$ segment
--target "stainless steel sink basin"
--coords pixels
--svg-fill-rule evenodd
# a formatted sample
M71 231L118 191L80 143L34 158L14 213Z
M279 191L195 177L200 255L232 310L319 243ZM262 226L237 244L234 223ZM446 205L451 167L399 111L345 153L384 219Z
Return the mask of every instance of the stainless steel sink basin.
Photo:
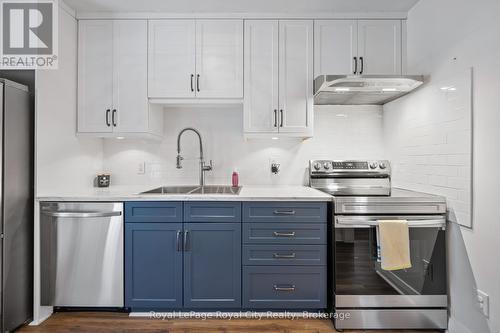
M210 185L208 186L201 186L197 188L188 194L229 194L238 195L241 189L241 187L224 186Z
M238 195L242 187L223 186L213 185L209 185L207 186L164 186L153 189L148 191L142 192L139 194L221 194Z

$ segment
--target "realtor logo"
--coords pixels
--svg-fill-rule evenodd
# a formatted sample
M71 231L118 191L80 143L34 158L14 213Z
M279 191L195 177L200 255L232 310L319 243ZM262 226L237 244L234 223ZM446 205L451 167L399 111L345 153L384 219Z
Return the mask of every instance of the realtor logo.
M34 0L30 1L18 0L0 0L1 8L1 55L0 68L7 69L22 69L57 68L57 57L56 53L57 49L57 0Z

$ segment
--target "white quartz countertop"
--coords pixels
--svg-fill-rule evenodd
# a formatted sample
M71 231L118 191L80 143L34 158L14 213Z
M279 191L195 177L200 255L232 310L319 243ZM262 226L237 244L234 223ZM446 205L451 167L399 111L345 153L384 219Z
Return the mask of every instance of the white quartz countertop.
M69 189L52 193L42 193L35 198L40 201L138 201L142 200L147 201L198 201L202 200L209 201L332 201L332 196L310 187L297 185L293 186L276 185L258 186L253 185L251 186L242 186L239 195L223 194L141 194L138 193L149 190L160 186L112 186L108 188L97 188L84 191L77 191Z

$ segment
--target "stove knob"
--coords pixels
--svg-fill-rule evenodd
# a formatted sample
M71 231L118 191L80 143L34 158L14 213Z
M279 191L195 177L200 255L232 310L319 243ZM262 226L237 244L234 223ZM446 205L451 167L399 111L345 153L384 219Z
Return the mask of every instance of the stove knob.
M385 162L380 162L379 165L380 169L386 169L387 166Z
M369 166L370 166L370 169L376 169L378 167L378 163L376 162L371 162Z
M323 164L324 169L328 170L329 168L330 170L330 164L331 163L327 162Z
M317 163L313 163L315 164L313 165L315 170L319 170L321 168L321 164L319 162L315 162Z

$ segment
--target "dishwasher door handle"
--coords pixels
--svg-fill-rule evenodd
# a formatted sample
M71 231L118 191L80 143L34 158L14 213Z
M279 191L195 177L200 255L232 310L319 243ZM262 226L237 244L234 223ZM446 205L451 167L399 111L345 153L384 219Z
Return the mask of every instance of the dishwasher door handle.
M119 211L58 211L42 210L42 214L53 217L68 218L93 218L108 217L121 216L123 212Z

